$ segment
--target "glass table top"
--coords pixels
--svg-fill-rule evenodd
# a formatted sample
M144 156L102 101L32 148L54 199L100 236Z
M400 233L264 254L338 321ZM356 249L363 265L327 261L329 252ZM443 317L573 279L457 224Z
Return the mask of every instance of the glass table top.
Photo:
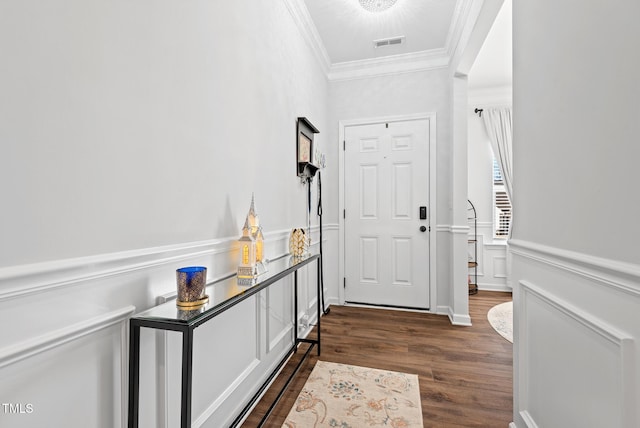
M176 300L172 300L134 315L133 319L149 321L156 321L160 324L164 323L190 325L198 323L213 317L271 284L283 278L303 266L319 258L318 254L311 254L301 257L293 257L288 255L269 261L267 267L267 271L256 278L254 285L248 286L238 285L237 275L207 283L205 294L209 297L208 302L196 309L181 309L176 304Z

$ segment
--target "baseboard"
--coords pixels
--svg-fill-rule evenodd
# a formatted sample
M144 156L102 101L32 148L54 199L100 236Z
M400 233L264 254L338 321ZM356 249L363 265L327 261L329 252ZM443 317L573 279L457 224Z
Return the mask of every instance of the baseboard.
M478 289L483 291L504 292L513 292L512 288L504 284L487 284L479 283L478 285Z
M465 315L455 314L451 308L449 306L448 315L452 325L463 326L472 326L471 319L469 315Z

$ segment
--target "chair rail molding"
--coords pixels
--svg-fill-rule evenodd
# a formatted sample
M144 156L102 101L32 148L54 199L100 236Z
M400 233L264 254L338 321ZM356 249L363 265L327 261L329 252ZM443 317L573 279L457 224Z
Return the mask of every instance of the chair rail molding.
M615 288L635 296L640 296L640 265L617 261L563 249L556 248L521 240L509 240L509 251L513 254L591 279L601 284Z
M237 237L223 238L113 253L9 267L0 269L0 301L16 298L79 284L85 282L117 276L194 258L234 252ZM283 229L265 234L265 245L274 245L288 240L291 229ZM320 227L312 225L311 232L316 233Z
M127 306L62 328L28 339L24 341L0 348L0 368L4 367L30 357L37 354L91 334L95 332L122 322L127 320L135 311L135 306Z

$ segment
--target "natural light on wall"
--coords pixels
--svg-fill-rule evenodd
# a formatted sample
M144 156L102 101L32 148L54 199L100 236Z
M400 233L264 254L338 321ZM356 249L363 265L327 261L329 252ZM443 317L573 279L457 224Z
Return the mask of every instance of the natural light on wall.
M507 194L501 172L497 161L494 156L493 163L493 184L494 206L494 238L499 239L508 239L511 225L512 211L511 203Z

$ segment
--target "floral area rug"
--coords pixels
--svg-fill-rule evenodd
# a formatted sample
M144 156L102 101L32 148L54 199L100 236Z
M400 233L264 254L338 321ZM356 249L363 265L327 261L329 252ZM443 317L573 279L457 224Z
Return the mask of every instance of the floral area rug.
M511 343L513 343L513 302L511 301L496 305L489 310L487 314L487 317L490 324L498 333Z
M282 427L287 428L314 428L327 427L350 428L368 427L423 428L420 396L417 375L318 361L303 388Z

